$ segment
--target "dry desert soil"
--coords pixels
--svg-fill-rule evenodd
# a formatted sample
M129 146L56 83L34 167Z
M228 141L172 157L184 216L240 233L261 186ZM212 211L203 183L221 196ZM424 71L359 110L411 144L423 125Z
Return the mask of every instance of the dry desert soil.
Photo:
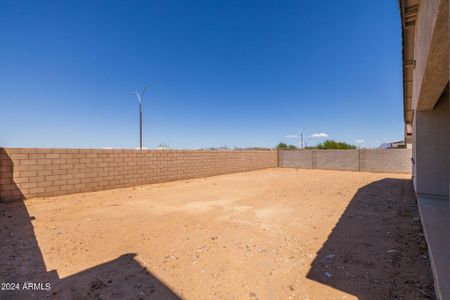
M276 168L256 171L128 188L0 204L0 281L5 289L0 290L0 298L119 299L433 299L433 281L415 198L409 175L317 170L301 170ZM19 284L19 289L7 291L6 282ZM30 288L24 289L24 282L36 283Z

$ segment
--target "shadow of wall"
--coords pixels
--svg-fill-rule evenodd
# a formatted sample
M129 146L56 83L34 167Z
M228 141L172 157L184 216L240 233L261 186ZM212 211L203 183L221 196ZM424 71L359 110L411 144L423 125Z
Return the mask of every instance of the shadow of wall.
M138 262L134 258L136 254L125 254L112 261L93 267L65 278L60 279L56 271L46 269L44 258L39 247L34 231L32 222L34 217L30 216L23 200L15 201L10 201L24 198L12 176L13 166L12 162L2 159L2 170L0 180L8 181L10 187L0 200L0 283L10 283L19 284L19 290L0 290L0 299L22 299L54 297L60 299L175 299L181 298ZM35 283L34 287L23 288L30 282ZM46 283L50 283L51 290L46 289Z
M423 234L413 188L410 180L394 179L388 178L368 184L358 190L311 265L307 278L311 279L334 288L351 294L361 299L393 299L405 297L405 299L423 299L434 298L433 281L428 260L426 244ZM416 281L411 280L411 273L413 278L420 278Z
M20 185L15 182L13 177L14 171L14 165L13 161L5 150L4 148L0 148L0 202L7 202L17 200L22 200L25 198L20 189Z
M53 293L58 295L58 298L78 298L82 299L86 298L103 299L182 299L138 262L134 258L137 254L131 253L125 254L113 260L67 277L58 282Z

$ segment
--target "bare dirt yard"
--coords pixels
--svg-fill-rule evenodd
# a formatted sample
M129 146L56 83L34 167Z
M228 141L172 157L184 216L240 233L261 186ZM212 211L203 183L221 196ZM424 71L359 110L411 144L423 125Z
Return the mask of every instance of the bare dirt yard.
M412 186L408 175L277 168L257 171L129 188L0 204L0 280L2 287L0 298L55 297L61 299L180 299L426 299L434 297L428 257ZM4 284L9 283L19 283L19 289Z

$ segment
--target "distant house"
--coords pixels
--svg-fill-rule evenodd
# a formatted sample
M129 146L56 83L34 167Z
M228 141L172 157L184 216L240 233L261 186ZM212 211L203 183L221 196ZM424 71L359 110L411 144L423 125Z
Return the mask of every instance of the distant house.
M165 144L161 144L155 149L160 150L167 150L171 148L167 145Z
M399 141L388 143L382 143L379 148L382 149L402 149L407 148L407 144L406 146L405 141L401 140L403 141Z

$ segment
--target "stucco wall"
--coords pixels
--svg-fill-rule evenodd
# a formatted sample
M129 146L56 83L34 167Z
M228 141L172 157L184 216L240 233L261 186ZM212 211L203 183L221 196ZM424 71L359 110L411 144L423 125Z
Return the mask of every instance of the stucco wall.
M357 171L380 172L405 173L411 173L412 166L411 163L411 157L412 153L411 149L400 149L396 150L279 150L279 166L283 167L304 168Z
M177 180L202 177L274 167L277 167L277 151L203 151L189 150L183 151L133 150L72 149L4 148L0 148L0 200L12 200L22 198L28 198L59 195L109 189Z
M447 84L449 75L448 66L449 59L448 44L448 0L427 0L420 2L420 7L417 18L415 35L414 54L415 64L413 74L413 86L412 101L414 110L418 111L425 110L432 110L442 91Z
M430 111L416 111L414 121L414 152L415 164L414 168L415 182L415 189L418 194L424 194L442 196L449 196L449 155L450 151L449 104L448 93L443 93L434 109Z

